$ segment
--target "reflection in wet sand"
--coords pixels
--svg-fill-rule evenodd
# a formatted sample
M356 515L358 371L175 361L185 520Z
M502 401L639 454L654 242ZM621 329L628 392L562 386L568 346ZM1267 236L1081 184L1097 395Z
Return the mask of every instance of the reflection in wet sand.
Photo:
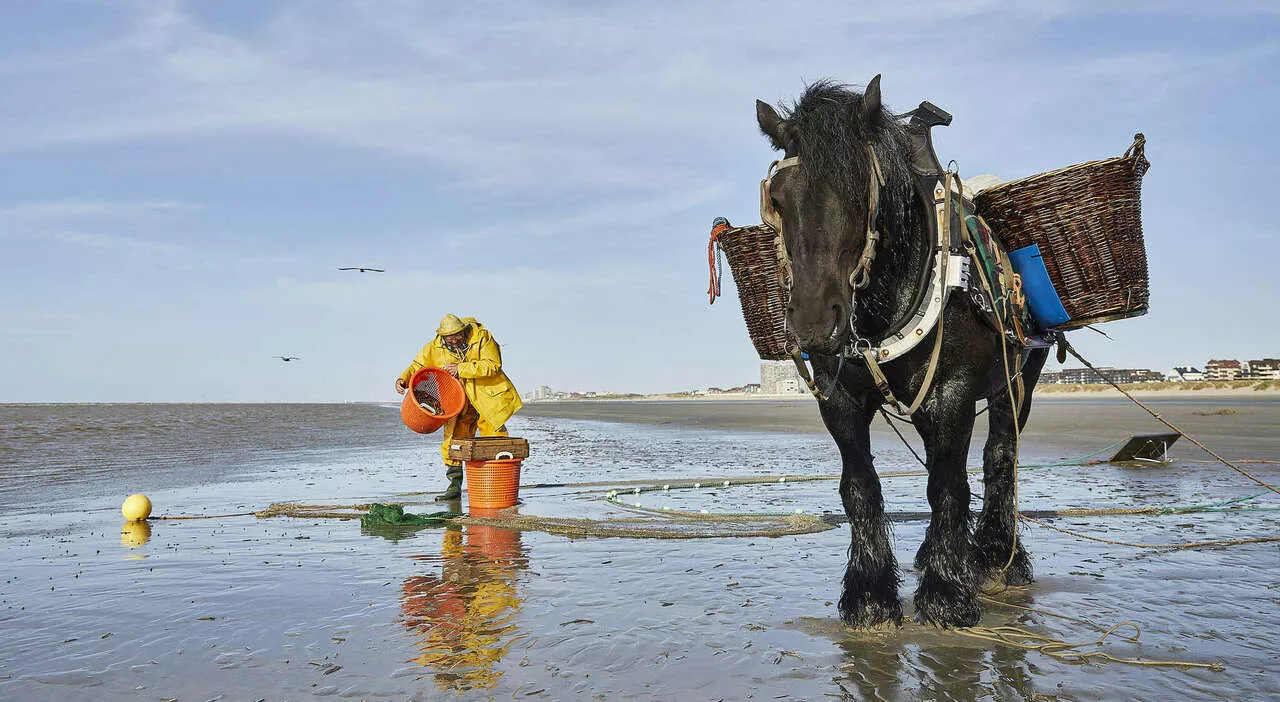
M433 670L436 685L442 689L466 690L492 688L503 674L495 667L515 641L518 628L513 622L522 602L517 588L519 572L528 565L518 531L477 525L465 529L449 528L445 532L441 549L441 573L413 575L405 580L400 598L404 624L417 635L416 647L422 652L414 661ZM422 555L413 558L423 561L436 561L436 556Z
M151 524L146 520L138 521L129 520L122 523L121 530L121 545L125 546L131 549L137 548L147 543L151 535Z
M846 699L890 701L904 699L954 700L1001 699L1036 699L1038 695L1025 650L1012 647L995 646L963 637L954 632L916 624L908 616L903 627L866 632L848 629L837 619L800 617L796 622L799 629L832 639L844 653L845 661L838 666L845 676L834 681ZM1029 623L1010 610L992 606L984 616L991 626L1024 625ZM1022 606L1030 606L1029 593L1006 591L1001 598L1016 600Z

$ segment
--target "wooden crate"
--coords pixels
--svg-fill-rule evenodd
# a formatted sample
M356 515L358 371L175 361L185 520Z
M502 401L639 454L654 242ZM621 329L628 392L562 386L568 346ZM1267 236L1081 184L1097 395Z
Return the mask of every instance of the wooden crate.
M471 461L494 460L499 453L506 452L510 453L512 458L519 459L527 458L529 454L529 445L526 439L515 437L481 437L456 439L449 445L449 457L454 460Z

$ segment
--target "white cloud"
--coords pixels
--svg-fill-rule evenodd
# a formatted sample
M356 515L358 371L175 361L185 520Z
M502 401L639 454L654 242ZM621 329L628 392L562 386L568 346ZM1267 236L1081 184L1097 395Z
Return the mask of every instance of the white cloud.
M183 246L158 238L170 235L177 219L204 208L195 203L162 200L147 201L62 200L21 203L0 206L0 239L55 242L80 247L103 250L109 249L132 253L174 253L182 250ZM143 236L144 232L153 236Z
M25 222L42 221L61 221L84 218L99 219L131 219L189 212L203 209L202 204L172 201L115 201L93 200L64 200L58 201L20 203L0 207L0 220L20 220Z

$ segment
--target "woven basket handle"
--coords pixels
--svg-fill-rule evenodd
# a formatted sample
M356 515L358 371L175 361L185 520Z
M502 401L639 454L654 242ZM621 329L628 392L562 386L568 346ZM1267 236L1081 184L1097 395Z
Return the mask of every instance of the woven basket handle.
M1141 132L1134 135L1134 141L1124 154L1123 158L1132 160L1134 169L1140 177L1145 174L1150 165L1149 161L1145 157L1144 147L1145 145L1145 137Z

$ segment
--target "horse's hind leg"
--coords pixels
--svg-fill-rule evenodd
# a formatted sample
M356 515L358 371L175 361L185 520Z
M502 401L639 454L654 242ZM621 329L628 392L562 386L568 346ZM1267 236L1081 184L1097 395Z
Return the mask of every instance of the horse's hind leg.
M1017 435L1025 425L1029 416L1032 392L1048 355L1048 349L1034 349L1024 366L1022 376L1017 382L1024 383L1027 389L1015 424L1014 412L1006 390L989 399L989 434L984 450L984 500L974 537L978 557L984 571L1010 585L1028 584L1033 580L1033 571L1030 559L1017 535L1017 519L1015 513L1015 490L1017 450Z
M1017 519L1014 513L1015 498L1016 425L1013 409L1006 392L989 399L989 434L984 450L984 485L983 506L974 535L974 543L980 565L984 572L1010 585L1019 585L1032 582L1032 568L1030 560L1017 535Z
M849 519L851 539L842 592L838 606L841 618L851 626L869 628L889 621L900 626L902 617L898 591L900 579L890 540L879 478L874 469L870 447L869 426L875 409L865 396L856 397L840 386L833 391L832 397L819 405L823 420L841 452L842 474L839 489L845 512Z
M967 455L974 421L972 403L938 402L935 406L917 414L914 422L926 445L928 476L927 496L931 509L931 519L915 562L920 574L914 600L916 621L944 626L972 626L978 622L980 614L977 598L977 571L973 556L970 532L970 494L966 472Z

